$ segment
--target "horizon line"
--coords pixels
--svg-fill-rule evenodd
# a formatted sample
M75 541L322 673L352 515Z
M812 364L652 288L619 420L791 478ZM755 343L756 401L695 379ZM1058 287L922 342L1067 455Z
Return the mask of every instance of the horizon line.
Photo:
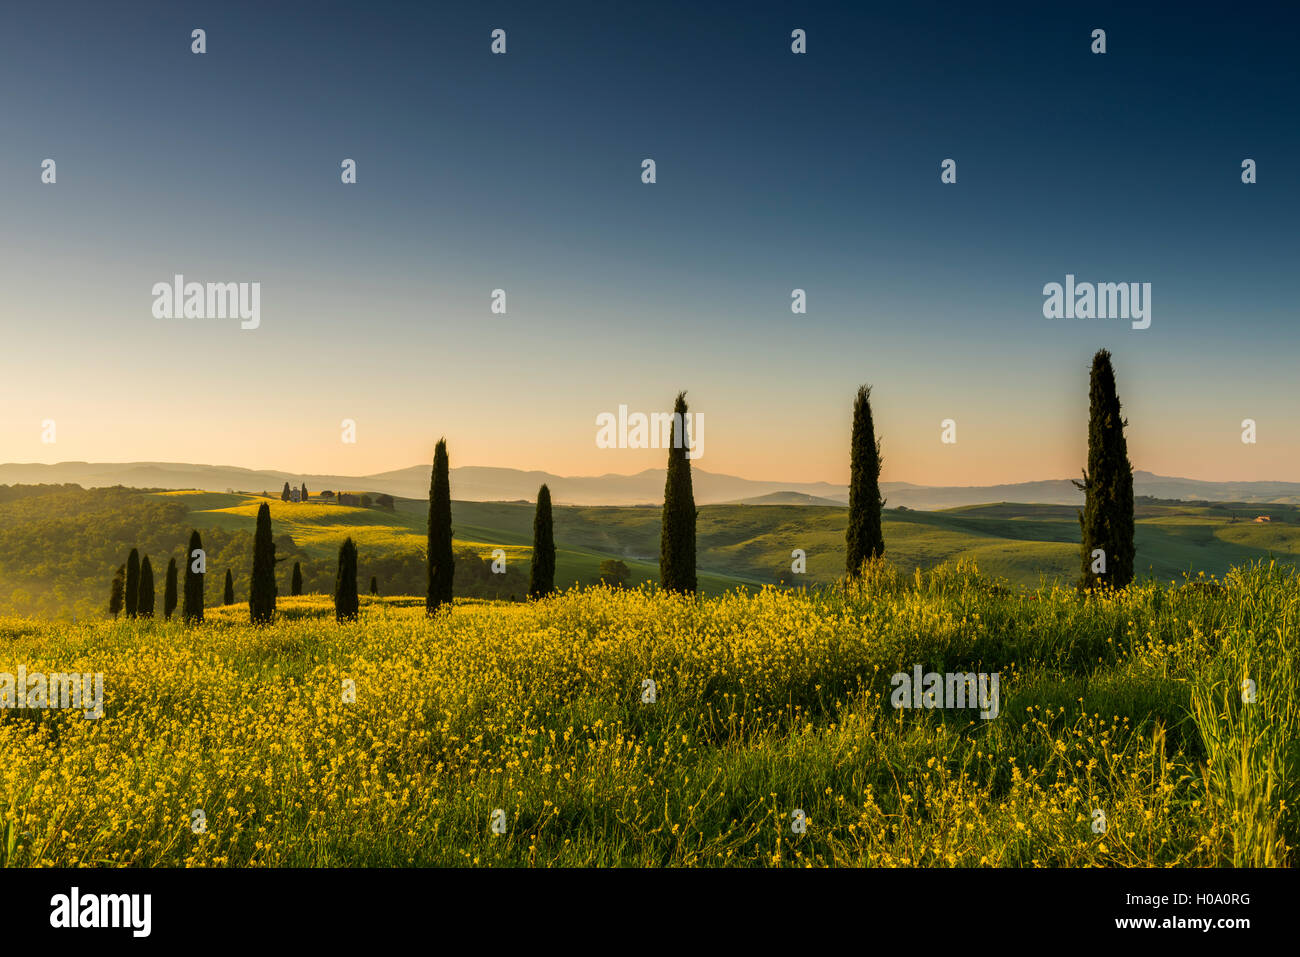
M23 467L56 468L62 466L113 466L146 465L238 470L249 472L267 472L282 475L317 476L356 479L376 478L396 472L426 467L420 463L356 475L333 472L294 471L271 467L254 467L238 465L144 459L121 461L95 460L67 460L53 463L43 462L0 462L0 469L12 466ZM567 475L534 468L474 464L454 466L450 470L477 468L524 473L537 473L567 480L618 478L631 478L662 470L650 467L630 473L609 472L585 475ZM971 485L939 485L896 479L881 481L881 485L906 485L920 489L982 489L1074 480L1068 477L1027 479L1013 482L999 482ZM1163 475L1134 467L1133 475L1144 474L1157 479L1176 480L1212 484L1269 485L1300 485L1300 481L1281 479L1204 479L1175 475ZM708 475L771 484L787 483L793 485L847 487L847 483L839 483L826 480L798 481L758 478L723 472L714 472L695 466L693 470Z

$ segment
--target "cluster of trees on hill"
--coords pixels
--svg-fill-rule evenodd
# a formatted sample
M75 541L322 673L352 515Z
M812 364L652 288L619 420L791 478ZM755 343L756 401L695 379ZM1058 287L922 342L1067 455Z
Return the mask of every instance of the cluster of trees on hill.
M151 562L147 554L141 558L138 549L132 548L126 562L119 566L114 576L111 587L109 610L115 617L124 611L128 618L151 618L154 614L156 603L155 581ZM170 619L176 606L177 596L177 572L175 560L171 558L167 570L164 595L164 618Z
M309 493L305 482L303 482L300 489L292 489L287 480L284 484L280 497L282 501L292 501L307 502L309 499ZM298 496L295 499L294 492L298 492Z
M131 547L150 557L159 602L163 599L165 566L173 557L181 574L192 527L189 497L158 495L142 489L111 487L84 489L76 485L0 486L0 614L32 615L48 619L91 618L105 614L109 575L124 564ZM234 603L248 600L254 537L250 530L212 526L201 529L208 570L216 576L208 602L223 602L225 571L231 571ZM420 550L398 551L388 547L369 549L363 544L359 548L360 571L365 573L364 587L375 576L385 594L424 594L425 564ZM528 593L528 569L514 562L504 575L491 574L491 565L470 549L457 546L458 594L480 598L521 599ZM274 534L280 595L293 594L292 566L297 563L302 581L300 593L331 594L335 577L334 563L295 545L289 534ZM163 617L161 608L155 608L155 617Z
M132 546L150 556L156 579L160 576L168 556L177 556L178 567L190 532L189 509L181 497L157 496L141 490L118 487L85 490L77 486L0 486L0 612L56 618L87 618L104 612L104 570L119 567ZM210 565L234 568L238 577L248 559L252 538L247 531L212 527L204 532ZM284 546L292 549L291 539L283 537Z
M392 495L383 493L372 496L370 493L341 491L336 494L333 490L323 490L317 498L329 502L336 502L340 505L345 506L368 508L374 506L389 510L395 510L395 500ZM298 488L294 488L286 481L279 496L282 501L305 503L309 501L309 491L305 482ZM265 490L261 496L269 497Z
M274 540L269 506L263 502L259 507L252 541L247 593L251 623L267 623L273 619L280 590L277 581L277 565L288 557L276 555L279 550L293 551L292 541L286 536ZM152 617L154 586L151 566L147 554L141 561L138 549L133 548L126 562L119 566L110 585L109 611L115 617L124 612L128 618ZM506 569L504 573L493 573L491 563L480 558L471 549L461 549L462 584L477 597L522 598L526 591L525 580L520 569ZM427 581L426 564L418 554L391 554L378 557L367 565L371 573L368 588L371 595L378 595L381 570L391 571L390 587L394 593L414 593ZM343 596L343 619L356 616L349 603L357 591L358 558L356 545L349 536L341 547L339 566L328 582L313 590ZM185 617L190 622L203 620L204 597L203 580L210 562L197 529L192 531L186 555L194 580ZM308 585L301 559L293 562L288 594L295 596L303 594ZM176 605L176 559L169 560L165 617L169 620ZM225 571L221 602L228 606L236 603L235 575L229 566ZM318 577L326 570L319 568Z
M154 618L156 603L155 581L148 554L141 558L138 549L132 548L125 563L119 566L113 578L110 593L109 611L115 617L122 613L128 618ZM163 616L166 621L171 619L178 603L178 568L175 558L170 558L166 572L163 602ZM194 586L195 570L186 568L183 615L189 620L196 616L202 618L201 582L196 594ZM191 535L191 546L201 552L201 543L197 531Z

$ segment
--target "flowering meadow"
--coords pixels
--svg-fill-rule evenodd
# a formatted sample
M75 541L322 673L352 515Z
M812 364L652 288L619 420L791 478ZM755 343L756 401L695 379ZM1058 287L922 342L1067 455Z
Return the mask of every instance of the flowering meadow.
M0 618L0 672L101 672L104 716L59 709L0 709L0 863L10 866L1072 866L1283 866L1295 863L1297 776L1300 772L1300 578L1268 564L1235 570L1226 579L1138 584L1116 595L1091 597L1063 588L1010 590L961 565L905 577L879 562L861 582L806 592L774 589L694 600L646 590L578 589L533 603L459 602L430 620L416 599L363 599L359 622L337 625L326 597L281 598L274 623L253 628L246 604L209 609L201 626L144 619L60 624ZM925 671L999 673L1001 701L995 718L971 709L899 709L891 703L891 675Z

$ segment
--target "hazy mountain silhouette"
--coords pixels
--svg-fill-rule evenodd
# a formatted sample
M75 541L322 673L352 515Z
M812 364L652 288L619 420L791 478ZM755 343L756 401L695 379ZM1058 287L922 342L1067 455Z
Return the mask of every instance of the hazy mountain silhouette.
M426 464L367 476L344 476L197 464L150 462L110 463L69 462L54 464L0 464L0 484L76 484L86 487L121 485L142 488L268 491L276 495L286 481L295 486L305 481L314 494L324 489L382 492L410 498L427 497L430 467ZM555 504L582 505L662 505L664 470L651 468L635 474L570 477L543 472L467 465L451 470L453 498L464 501L532 501L541 483L549 485ZM888 507L935 509L994 502L1077 505L1083 498L1068 479L987 486L926 486L895 482L881 483ZM698 504L743 503L825 504L846 503L847 487L824 482L808 483L752 480L693 468L694 493ZM1166 499L1300 504L1300 482L1212 482L1160 476L1138 470L1135 474L1135 494Z

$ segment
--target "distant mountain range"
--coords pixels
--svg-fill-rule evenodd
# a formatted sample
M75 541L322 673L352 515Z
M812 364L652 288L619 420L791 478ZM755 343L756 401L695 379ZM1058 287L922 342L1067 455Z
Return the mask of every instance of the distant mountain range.
M68 462L55 464L0 464L0 484L76 484L87 488L117 485L146 488L259 491L278 492L286 481L295 486L305 481L313 494L324 489L386 493L409 498L427 497L430 466L422 465L366 476L324 475L194 464L149 462L117 463ZM590 477L564 477L545 472L474 466L452 468L451 482L453 498L462 501L534 501L538 487L546 482L557 505L660 505L663 499L664 471L652 468L632 475L609 474ZM1066 479L1000 485L935 487L895 482L881 483L887 506L929 510L999 502L1070 505L1082 504L1082 494ZM847 503L847 487L826 483L795 483L752 480L692 469L696 503L791 504L842 506ZM1138 470L1135 474L1135 494L1163 499L1300 504L1300 482L1212 482L1161 476Z

